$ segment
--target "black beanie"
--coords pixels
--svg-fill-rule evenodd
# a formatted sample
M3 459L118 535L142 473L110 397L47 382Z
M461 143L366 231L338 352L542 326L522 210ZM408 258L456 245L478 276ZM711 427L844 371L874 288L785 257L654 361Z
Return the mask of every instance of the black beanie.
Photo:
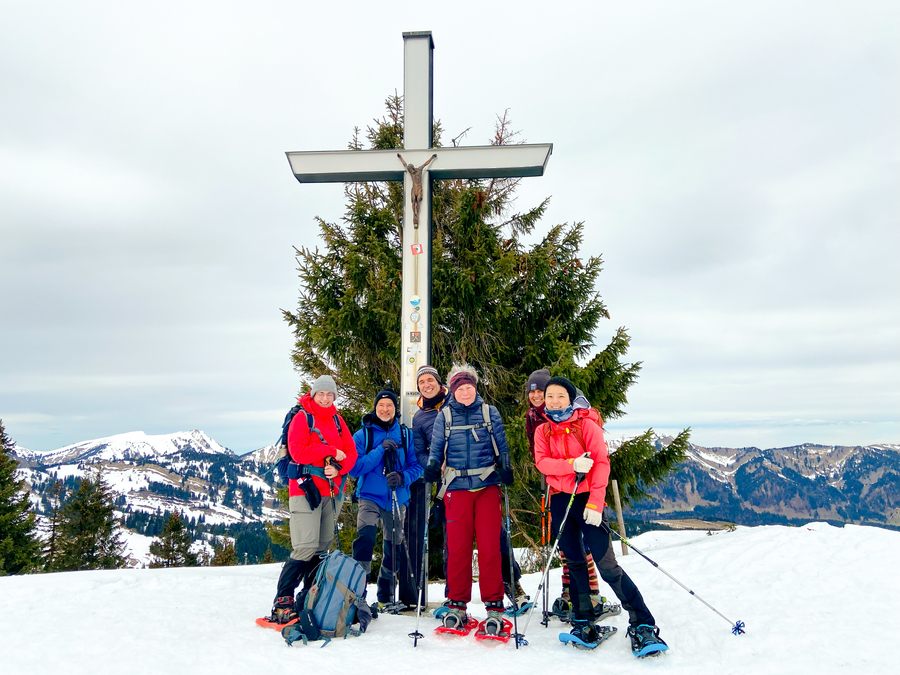
M396 395L393 391L385 389L379 392L376 396L374 400L373 409L376 407L379 401L386 398L391 400L394 405L395 409L395 415L399 415L400 413L398 400Z
M529 378L526 387L526 392L529 392L538 390L545 391L551 376L550 371L546 369L541 369L533 372Z
M549 379L546 386L555 385L560 386L566 390L570 399L570 404L574 403L578 391L571 381L564 377L560 376L556 376Z

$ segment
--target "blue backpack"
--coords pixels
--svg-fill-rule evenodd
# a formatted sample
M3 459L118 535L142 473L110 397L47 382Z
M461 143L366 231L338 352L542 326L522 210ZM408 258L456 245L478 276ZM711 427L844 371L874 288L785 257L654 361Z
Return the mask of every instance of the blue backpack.
M324 639L326 644L333 638L343 638L362 635L371 620L371 612L365 600L367 575L361 564L339 550L334 550L326 556L319 566L314 583L305 597L299 616L299 622L285 627L281 632L288 646L301 639L305 645L310 640ZM359 621L360 629L353 629L352 624Z

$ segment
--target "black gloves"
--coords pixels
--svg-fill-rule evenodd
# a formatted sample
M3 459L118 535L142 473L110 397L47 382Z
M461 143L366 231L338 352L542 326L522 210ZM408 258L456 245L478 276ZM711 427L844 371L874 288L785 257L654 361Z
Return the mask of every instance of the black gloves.
M425 482L432 483L440 482L441 477L441 471L440 464L435 460L431 460L424 470L423 475Z
M381 444L383 448L387 451L395 451L398 447L396 442L389 438L386 438Z
M514 482L514 478L513 471L511 467L498 467L497 472L499 476L502 483L507 486L511 486Z
M387 483L388 487L393 490L403 485L403 477L401 473L395 472L391 472L385 476Z

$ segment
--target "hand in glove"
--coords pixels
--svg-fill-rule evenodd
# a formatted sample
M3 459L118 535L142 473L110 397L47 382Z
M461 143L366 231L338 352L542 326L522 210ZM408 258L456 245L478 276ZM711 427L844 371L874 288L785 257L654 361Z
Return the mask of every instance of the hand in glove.
M514 480L514 476L513 471L511 467L498 467L497 470L501 481L504 485L509 486L513 485Z
M403 477L400 473L396 472L391 472L385 476L388 487L393 490L398 488L403 485Z
M589 525L600 527L602 522L602 514L599 510L592 508L585 508L583 514L584 522Z
M429 461L429 462L424 470L423 475L425 482L430 483L435 483L440 481L441 477L441 468L439 463L434 460Z
M393 451L397 449L397 444L393 439L387 438L382 441L381 445L386 451L388 450Z
M575 459L574 460L572 465L575 473L580 473L585 474L589 472L593 466L594 460L588 455L586 454Z

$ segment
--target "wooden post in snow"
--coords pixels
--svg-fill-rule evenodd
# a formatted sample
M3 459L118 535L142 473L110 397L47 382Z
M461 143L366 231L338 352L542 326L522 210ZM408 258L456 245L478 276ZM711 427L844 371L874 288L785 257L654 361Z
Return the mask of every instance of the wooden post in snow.
M610 481L612 489L619 529L619 533L623 539L620 542L623 557L628 555L628 550L624 540L626 536L624 523L617 481L614 479Z

